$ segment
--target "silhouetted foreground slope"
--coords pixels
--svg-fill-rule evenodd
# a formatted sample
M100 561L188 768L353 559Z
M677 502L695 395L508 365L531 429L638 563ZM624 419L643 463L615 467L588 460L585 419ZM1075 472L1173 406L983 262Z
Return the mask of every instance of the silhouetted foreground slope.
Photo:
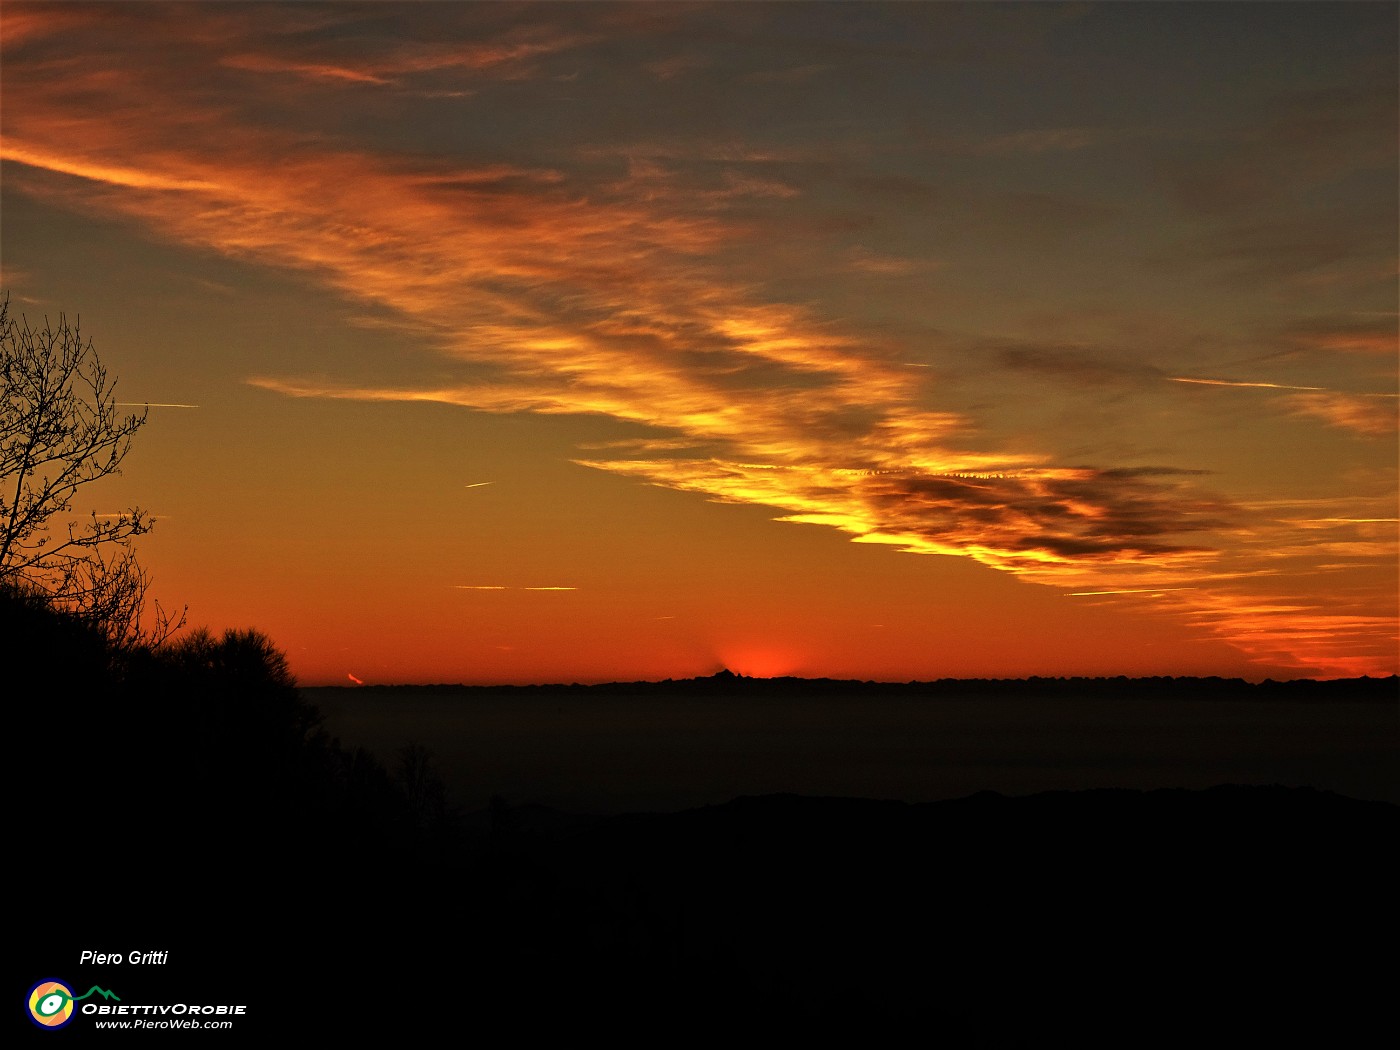
M161 945L187 961L175 984L254 1004L250 1025L318 1034L383 1032L399 1039L467 1032L494 1039L569 1038L585 1032L674 1043L688 1035L763 1030L792 1034L845 1029L872 1034L908 1023L952 1046L1053 1039L1138 1045L1209 1029L1257 1039L1301 1034L1348 1046L1390 1015L1394 984L1396 808L1302 790L1224 787L1205 792L1084 792L1011 799L992 795L926 805L774 796L675 814L613 817L543 834L500 813L496 834L452 856L429 858L352 835L310 849L254 827L223 829L221 856L209 856L190 835L161 834L158 854L133 845L103 871L88 867L66 914L44 920L45 944ZM128 993L142 984L123 972Z
M482 933L554 1000L601 1026L622 995L666 1024L767 1023L777 1027L882 1026L898 1018L924 1022L923 1031L968 1042L1049 1036L1118 1038L1135 1045L1159 1032L1236 1024L1253 1032L1346 1029L1385 1010L1395 962L1377 951L1397 930L1390 849L1400 828L1397 808L1303 790L1222 787L1209 791L1055 793L1014 799L993 795L915 806L886 802L770 796L677 814L617 817L523 851L533 866L506 870Z
M1394 851L1400 808L1302 789L1052 793L1014 799L990 794L926 805L769 795L678 813L585 818L499 805L477 832L430 802L408 763L397 775L325 738L256 635L200 640L179 660L151 654L118 662L78 631L52 648L54 676L18 703L22 841L13 996L46 976L113 988L128 1001L246 1002L240 1035L379 1036L402 1044L432 1035L491 1044L584 1035L665 1045L769 1029L776 1034L851 1029L864 1038L910 1023L919 1037L955 1046L1051 1039L1134 1045L1206 1031L1249 1039L1307 1035L1345 1046L1392 1013L1396 919ZM3 607L9 666L29 658L71 625ZM82 951L166 950L164 968L79 966ZM75 1022L62 1037L104 1036ZM15 1025L52 1040L20 1016Z

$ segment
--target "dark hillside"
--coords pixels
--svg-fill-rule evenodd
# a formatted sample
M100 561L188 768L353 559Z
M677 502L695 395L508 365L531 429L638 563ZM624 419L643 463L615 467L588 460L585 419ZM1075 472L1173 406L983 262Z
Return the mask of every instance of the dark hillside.
M772 795L679 812L585 818L497 800L480 821L453 815L423 749L403 751L393 769L328 737L273 646L257 632L196 633L166 651L114 651L80 626L14 596L0 600L8 667L36 657L54 661L48 678L17 693L21 891L14 951L19 984L50 975L116 989L128 1001L246 1002L243 1032L420 1039L443 1034L495 1041L583 1036L671 1044L697 1034L833 1032L880 1041L909 1027L950 1046L1058 1040L1136 1045L1208 1030L1355 1042L1364 1025L1389 1020L1397 927L1393 844L1400 836L1400 808L1307 789L1220 787L1203 791L1093 791L974 797L926 804ZM78 965L80 950L125 951L167 950L164 969ZM74 1023L64 1038L102 1035ZM55 1038L19 1018L27 1036Z

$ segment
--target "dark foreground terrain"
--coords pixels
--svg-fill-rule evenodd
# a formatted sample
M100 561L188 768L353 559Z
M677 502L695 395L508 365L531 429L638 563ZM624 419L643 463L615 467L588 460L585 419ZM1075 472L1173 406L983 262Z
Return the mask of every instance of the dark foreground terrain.
M570 819L549 811L501 809L483 830L388 843L355 832L227 822L183 827L160 812L109 811L106 833L28 867L33 897L22 917L21 955L30 971L114 989L132 1002L212 999L249 1004L242 1030L329 1036L373 1032L411 1040L442 1034L500 1046L535 1037L674 1042L763 1030L777 1035L846 1030L859 1037L890 1036L903 1025L949 1046L1061 1041L1139 1046L1213 1030L1256 1041L1284 1035L1358 1046L1369 1025L1393 1023L1397 808L1302 789L1222 787L1206 791L1099 791L1010 798L991 794L927 805L770 795L682 813ZM160 970L74 965L80 948L169 950L171 963Z
M417 1045L431 1039L504 1047L540 1038L656 1044L836 1033L884 1046L897 1034L953 1046L1056 1042L1137 1045L1213 1036L1257 1045L1281 1036L1349 1046L1393 1028L1397 918L1393 845L1400 837L1400 806L1302 787L1226 786L1200 790L1082 790L911 803L775 794L676 811L584 817L499 796L482 813L461 813L422 747L378 757L332 739L266 639L251 632L194 636L165 652L112 652L88 633L27 604L0 607L5 660L62 669L41 689L17 695L12 756L20 771L12 812L11 1029L43 1041L110 1037L85 1012L57 1033L31 1024L24 999L38 981L63 980L77 996L96 986L118 998L89 997L82 1006L241 1005L230 1046L281 1032L295 1038ZM111 953L122 961L83 961L82 951Z

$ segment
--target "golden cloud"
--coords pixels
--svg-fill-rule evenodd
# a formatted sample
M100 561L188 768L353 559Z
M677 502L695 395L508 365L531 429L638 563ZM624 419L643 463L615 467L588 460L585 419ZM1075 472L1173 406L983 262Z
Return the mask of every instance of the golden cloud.
M1388 622L1383 614L1326 614L1317 600L1262 604L1244 584L1266 561L1266 545L1241 541L1241 509L1197 489L1189 471L1057 466L1036 449L972 449L972 420L942 409L928 370L909 368L902 346L735 282L720 256L754 237L730 202L797 193L782 182L725 171L713 193L665 192L669 174L656 163L572 170L375 153L253 122L226 99L274 98L287 73L353 92L423 69L481 69L579 44L576 36L512 30L505 39L361 55L299 51L226 13L217 33L194 11L156 25L134 14L105 28L106 49L86 57L55 36L65 13L23 8L16 48L7 7L5 161L22 167L21 190L93 212L134 217L172 241L299 273L420 330L462 374L461 381L402 388L265 376L250 381L290 396L440 402L486 411L600 415L652 428L655 435L628 449L579 461L588 466L722 501L770 506L782 521L835 527L860 542L889 544L907 552L963 556L1034 582L1087 590L1150 594L1249 653L1314 669L1383 668L1373 642ZM1361 409L1353 397L1288 387L1288 409L1366 434L1394 424L1393 405ZM855 265L877 273L906 273L905 261L857 254ZM222 79L222 93L184 89L195 65ZM1073 148L1079 140L1021 142L1021 147ZM160 47L137 47L138 30L157 32Z

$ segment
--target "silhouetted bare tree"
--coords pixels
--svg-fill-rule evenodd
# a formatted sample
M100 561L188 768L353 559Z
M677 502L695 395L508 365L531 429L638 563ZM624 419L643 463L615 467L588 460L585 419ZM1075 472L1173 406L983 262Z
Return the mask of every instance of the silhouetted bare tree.
M444 784L433 769L431 751L417 742L412 742L399 750L395 780L405 796L413 822L420 830L432 830L442 826L446 818L446 792Z
M175 622L156 605L152 622L141 624L150 578L135 560L130 541L151 530L151 516L137 507L111 516L91 512L86 523L66 519L79 488L119 472L133 436L146 422L146 413L123 415L115 399L115 384L76 322L70 325L64 316L37 329L11 315L8 294L0 302L0 583L42 596L55 607L66 608L100 625L118 644L157 644L184 622L183 614Z

